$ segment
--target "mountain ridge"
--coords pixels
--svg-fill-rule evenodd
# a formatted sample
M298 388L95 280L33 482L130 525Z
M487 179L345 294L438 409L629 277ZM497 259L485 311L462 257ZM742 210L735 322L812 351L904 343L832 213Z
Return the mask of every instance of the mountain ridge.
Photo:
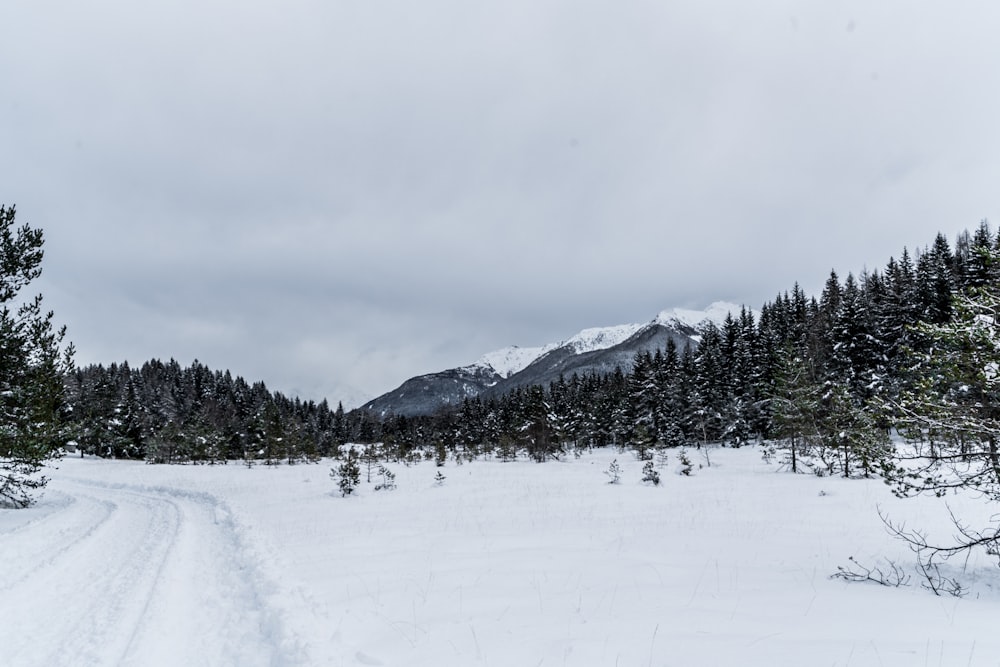
M643 323L587 328L560 342L534 347L511 346L486 353L472 364L413 377L403 382L399 387L365 403L360 409L374 413L383 418L391 414L410 416L431 414L449 406L457 405L467 398L500 395L516 388L536 384L545 384L563 375L613 372L616 366L626 369L637 352L660 350L672 339L679 349L688 344L697 345L702 328L710 322L720 327L730 313L738 313L742 306L718 300L702 311L676 308L661 311L656 317Z

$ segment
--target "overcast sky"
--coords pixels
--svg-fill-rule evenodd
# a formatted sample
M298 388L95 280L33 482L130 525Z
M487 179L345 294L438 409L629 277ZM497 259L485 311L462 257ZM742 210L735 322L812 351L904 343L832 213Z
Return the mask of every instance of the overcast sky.
M834 267L840 274L882 267L891 255L1000 217L1000 3L883 1L455 0L4 0L0 9L0 203L18 205L18 220L45 229L44 276L36 285L76 345L78 364L175 358L185 366L194 359L291 394L354 405L415 375L470 363L487 351L513 344L531 346L565 339L583 328L649 320L667 307L701 308L718 299L757 307L797 281L814 294Z

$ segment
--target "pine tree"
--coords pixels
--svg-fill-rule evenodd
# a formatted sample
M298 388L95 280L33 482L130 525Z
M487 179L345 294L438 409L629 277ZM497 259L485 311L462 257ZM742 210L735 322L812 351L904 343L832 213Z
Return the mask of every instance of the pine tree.
M724 331L726 343L725 348L728 371L728 395L724 410L723 439L735 446L740 446L747 443L753 436L753 426L758 408L757 387L759 383L757 343L756 330L752 313L744 307L738 318L727 318Z
M609 484L619 484L622 470L616 459L611 462L611 463L605 473L609 478Z
M372 471L378 464L379 453L377 447L373 444L368 444L363 448L361 455L361 459L365 466L366 470L366 481L371 484Z
M868 477L878 468L882 467L884 462L892 452L887 432L877 422L875 413L859 401L843 384L827 384L821 415L821 440L823 447L818 451L829 472L839 469L844 478L851 477L860 469L862 475Z
M680 362L676 346L672 339L668 339L665 350L655 368L656 400L655 420L657 432L657 443L663 447L677 447L686 443L682 427L684 412L684 403L681 391Z
M533 460L540 463L546 461L549 457L557 458L563 452L552 427L553 419L550 403L543 388L538 385L533 385L527 388L521 419L520 436L524 447Z
M786 454L781 463L790 466L792 472L797 472L806 464L810 464L820 433L818 419L819 405L822 388L817 381L813 367L789 345L779 363L776 374L774 390L769 400L772 417L771 432L773 442L767 451L770 456L777 450Z
M690 396L689 424L698 442L698 447L711 441L718 440L722 433L723 419L722 410L727 407L731 396L730 387L730 379L723 348L722 332L710 321L702 331L702 336L694 355L694 391Z
M882 461L882 475L900 497L927 494L941 496L958 491L971 493L993 503L1000 502L1000 325L1000 285L994 282L968 291L956 290L953 303L954 317L949 323L923 323L917 330L930 344L924 349L910 352L910 381L896 400L889 403L897 430L905 435L911 446ZM1000 531L995 522L984 528L976 528L952 513L956 531L950 544L931 544L921 532L890 524L891 531L910 545L925 567L932 567L935 558L945 559L981 547L990 555L1000 556ZM990 258L984 258L984 265L1000 261L1000 252L994 249Z
M919 448L914 454L888 466L887 475L901 495L930 492L941 495L953 488L968 488L995 502L1000 501L1000 394L997 390L1000 385L1000 288L994 286L956 294L954 320L944 324L924 324L918 330L932 342L927 351L912 353L911 383L892 405L897 428L917 443L929 443L929 448Z
M382 479L381 483L375 486L375 491L386 490L393 490L396 488L395 477L395 473L394 473L383 465L378 465L378 474Z
M625 438L630 430L628 410L628 402L627 379L620 366L616 366L613 372L605 378L601 385L600 395L595 416L597 445L602 446L609 445L624 446Z
M330 476L336 481L342 497L345 497L353 493L356 488L360 483L360 467L358 466L356 453L353 447L348 450L346 459L341 465L336 468L331 470Z
M646 460L652 457L651 449L657 442L657 416L658 394L656 382L656 366L662 363L662 356L658 351L659 361L655 361L649 351L635 353L632 372L629 378L629 388L628 405L630 429L630 440L641 460Z
M23 508L34 501L36 493L46 485L48 479L39 473L46 462L58 457L63 443L64 376L72 369L72 345L60 351L66 328L54 329L52 312L43 313L41 296L26 300L21 298L21 290L41 274L43 231L24 225L15 229L15 208L0 207L0 354L0 504Z
M953 264L953 257L947 239L939 232L930 251L923 253L917 263L917 275L918 291L921 309L921 319L934 324L941 324L950 320L952 315L952 294L956 287Z
M873 380L873 374L877 361L877 352L873 343L875 339L870 331L868 313L862 291L850 273L845 282L840 301L840 306L831 321L830 338L832 342L827 378L835 383L846 386L852 395L860 399L870 393Z
M972 236L964 262L964 273L962 287L966 289L981 289L996 282L1000 268L993 234L987 221L983 219L979 226Z
M643 474L642 481L657 486L660 484L660 474L655 470L653 461L647 461L644 465L642 470Z

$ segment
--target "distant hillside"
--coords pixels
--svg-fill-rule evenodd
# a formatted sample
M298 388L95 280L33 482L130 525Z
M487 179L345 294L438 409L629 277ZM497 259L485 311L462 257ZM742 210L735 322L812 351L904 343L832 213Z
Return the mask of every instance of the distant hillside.
M740 306L717 301L704 311L673 309L664 311L647 323L586 329L562 342L531 348L510 347L488 353L472 365L414 377L404 382L401 386L366 403L362 408L381 417L391 414L412 416L432 414L444 407L461 403L463 399L478 396L496 396L517 388L537 384L545 385L563 375L613 372L616 367L629 370L636 353L665 348L668 340L673 340L680 350L686 345L697 346L700 327L707 322L722 323L730 312L738 313Z

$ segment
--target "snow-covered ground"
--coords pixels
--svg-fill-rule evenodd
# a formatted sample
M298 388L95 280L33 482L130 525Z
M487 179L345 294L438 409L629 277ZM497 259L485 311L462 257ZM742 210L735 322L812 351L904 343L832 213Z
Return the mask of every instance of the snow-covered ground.
M391 665L395 666L688 665L1000 665L1000 571L987 556L950 569L973 587L966 598L937 597L919 587L916 575L905 589L846 583L828 576L851 557L872 565L883 555L909 568L912 554L884 532L876 508L944 539L951 534L944 505L936 499L897 500L881 482L791 475L762 463L757 448L711 450L711 464L687 478L676 474L676 452L671 452L659 488L641 484L641 463L612 449L557 463L481 461L444 467L445 483L436 487L434 463L394 467L399 489L380 493L364 481L357 497L340 498L329 475L331 463L270 468L166 466L70 458L61 462L43 499L30 510L0 510L0 665ZM988 519L989 509L968 501L952 506L978 522ZM624 469L620 485L610 485L604 472L615 457ZM701 453L691 451L695 464L707 464Z

